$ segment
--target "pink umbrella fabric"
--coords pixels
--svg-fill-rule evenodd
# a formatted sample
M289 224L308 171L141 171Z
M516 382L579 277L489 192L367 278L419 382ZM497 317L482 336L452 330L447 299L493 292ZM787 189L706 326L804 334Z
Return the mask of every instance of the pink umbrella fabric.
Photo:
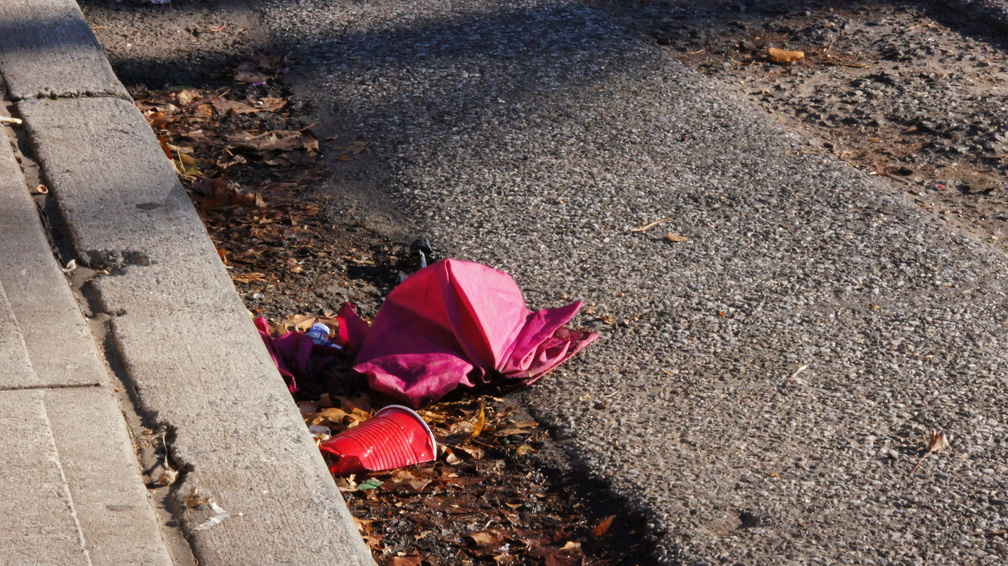
M411 275L389 294L379 311L354 361L353 370L367 375L370 388L393 397L414 408L426 406L458 387L504 391L529 385L596 339L598 334L563 327L582 308L580 301L558 308L530 311L526 306L522 293L509 275L480 264L446 258ZM353 326L349 342L357 342L363 333L362 325L347 321Z
M268 321L262 317L256 318L254 322L274 362L292 394L298 394L310 398L318 398L321 394L337 390L345 384L347 368L352 361L352 356L360 347L368 330L367 324L359 315L350 303L345 303L337 315L338 331L331 341L342 349L314 343L312 338L297 330L277 337L271 336Z

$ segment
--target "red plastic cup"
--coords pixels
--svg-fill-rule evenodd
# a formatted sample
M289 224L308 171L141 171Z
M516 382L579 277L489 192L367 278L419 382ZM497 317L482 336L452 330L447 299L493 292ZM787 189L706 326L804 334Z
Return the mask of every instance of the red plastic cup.
M407 407L399 405L390 405L380 410L368 420L335 436L320 445L321 450L336 456L335 461L330 467L330 472L336 475L389 470L434 460L436 452L435 439L428 426L418 414Z

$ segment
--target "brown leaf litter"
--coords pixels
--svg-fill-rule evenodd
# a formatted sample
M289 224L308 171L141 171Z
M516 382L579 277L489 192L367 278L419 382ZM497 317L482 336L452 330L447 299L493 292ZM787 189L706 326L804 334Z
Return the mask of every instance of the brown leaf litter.
M468 398L436 404L419 412L432 428L441 449L435 462L393 471L336 479L365 541L380 565L420 566L476 564L597 565L640 564L644 552L636 542L632 524L618 516L604 518L592 511L573 485L562 484L544 473L534 459L543 446L547 434L536 422L518 416L514 406L499 398ZM332 236L335 227L325 213L331 203L313 192L328 173L318 158L319 142L298 121L295 105L273 84L289 63L284 57L257 57L233 70L235 87L219 89L188 88L153 91L138 87L131 92L196 206L237 288L250 296L255 292L289 293L308 284L348 286L347 276L332 267L339 262L347 269L374 270L381 266L374 256ZM367 397L357 395L299 404L307 426L320 442L369 418L374 408ZM321 309L313 314L291 314L273 323L275 332L306 331L315 321L337 327L334 313ZM357 141L333 148L336 161L353 160L370 145L369 141ZM186 502L193 509L216 504L194 491ZM227 512L212 509L210 520L222 521Z

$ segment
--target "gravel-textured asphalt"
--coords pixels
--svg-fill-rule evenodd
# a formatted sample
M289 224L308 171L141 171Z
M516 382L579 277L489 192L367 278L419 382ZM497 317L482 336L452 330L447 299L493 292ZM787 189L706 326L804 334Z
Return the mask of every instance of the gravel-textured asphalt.
M531 304L546 307L581 298L591 311L582 318L604 338L524 395L539 418L551 424L569 454L649 518L662 563L771 564L850 563L883 564L994 564L1008 561L1006 405L1006 258L987 243L970 239L778 125L772 116L742 99L732 86L705 79L623 33L601 9L552 0L354 3L317 1L275 3L267 17L279 37L297 45L303 60L292 79L317 101L339 135L368 139L367 168L333 184L373 178L372 189L406 220L403 231L420 230L441 250L508 270L523 287ZM932 429L949 436L952 450L930 454L913 477L908 477Z

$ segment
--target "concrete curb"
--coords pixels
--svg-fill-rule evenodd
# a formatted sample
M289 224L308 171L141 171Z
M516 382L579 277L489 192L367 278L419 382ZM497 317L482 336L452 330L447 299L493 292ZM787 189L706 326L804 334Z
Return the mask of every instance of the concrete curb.
M107 61L94 55L95 43L75 3L44 1L40 14L27 6L0 9L0 29L29 28L0 42L0 68L22 115L33 151L67 230L67 235L78 261L102 273L87 285L95 308L108 318L115 351L143 417L170 430L172 461L184 474L170 492L179 522L200 564L330 564L369 565L374 563L346 507L200 221L146 122L132 104L119 98L126 90L106 76ZM54 69L55 83L46 84L46 70L18 66L33 52L51 53L41 61ZM56 72L69 61L83 62L80 75ZM213 504L190 509L186 499L195 494ZM52 24L52 13L60 14L58 27ZM39 21L43 30L29 29Z
M6 539L0 547L0 564L173 564L138 468L134 447L111 384L82 313L55 260L10 145L0 145L0 205L4 218L0 225L0 302L0 457L5 461L0 472L0 528Z
M128 93L116 77L93 33L88 26L78 5L67 0L33 0L29 2L0 2L0 64L11 99L15 101L36 98L56 98L82 96L112 96L129 99Z

